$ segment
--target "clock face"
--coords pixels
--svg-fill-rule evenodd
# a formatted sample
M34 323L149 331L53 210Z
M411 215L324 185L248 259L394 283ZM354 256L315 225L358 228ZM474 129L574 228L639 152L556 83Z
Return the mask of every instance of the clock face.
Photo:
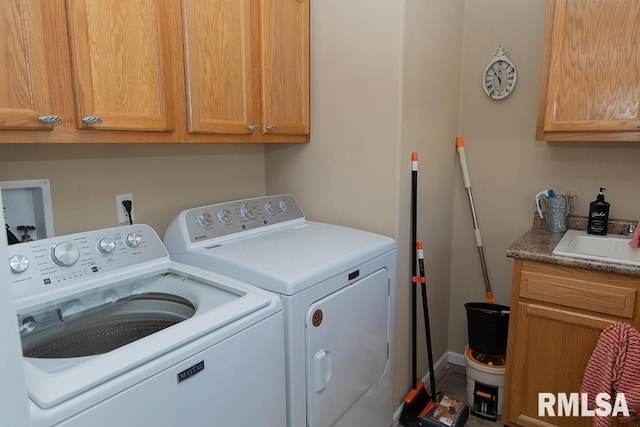
M501 99L506 97L511 94L515 86L517 76L515 67L510 61L503 59L497 59L490 63L485 72L483 83L484 90L488 96L494 99Z

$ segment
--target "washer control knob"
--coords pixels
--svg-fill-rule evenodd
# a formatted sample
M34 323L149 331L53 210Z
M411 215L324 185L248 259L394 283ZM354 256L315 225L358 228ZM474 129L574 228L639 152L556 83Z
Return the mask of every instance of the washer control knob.
M205 212L199 216L197 220L200 225L204 227L209 227L213 223L213 219L212 215L208 212Z
M52 248L51 255L52 260L58 265L65 267L68 267L74 264L79 259L80 255L80 251L78 247L74 244L68 241L64 241L57 244Z
M219 211L218 211L217 215L220 222L224 223L228 223L232 218L232 214L230 210L228 209L223 209Z
M274 201L270 201L265 204L265 209L270 213L274 213L279 209L278 204L278 203Z
M124 240L125 244L130 247L132 248L136 248L137 247L141 244L142 240L142 235L136 232L132 232L127 234Z
M29 260L26 256L22 255L13 255L9 260L9 264L10 268L13 273L21 273L27 270L29 266Z
M242 206L241 211L242 215L247 219L251 220L255 218L258 214L259 213L259 209L258 205L254 202L248 202Z
M286 212L289 210L289 207L285 199L282 199L278 201L278 205L281 211Z
M116 245L115 241L111 238L107 237L100 239L97 245L97 248L100 253L104 254L108 254L112 253L115 249Z

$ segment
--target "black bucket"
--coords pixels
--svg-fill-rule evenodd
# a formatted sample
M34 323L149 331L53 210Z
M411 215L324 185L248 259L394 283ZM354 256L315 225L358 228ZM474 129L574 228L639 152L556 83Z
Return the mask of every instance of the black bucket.
M510 307L496 304L473 302L465 304L467 315L469 345L473 350L490 354L506 354L508 332L509 314Z

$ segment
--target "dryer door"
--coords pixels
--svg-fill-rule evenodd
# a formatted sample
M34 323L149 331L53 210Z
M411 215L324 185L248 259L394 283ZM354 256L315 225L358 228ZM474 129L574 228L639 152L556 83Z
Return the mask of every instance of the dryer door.
M309 427L323 427L330 426L368 390L385 372L388 363L389 287L389 270L381 269L312 304L306 313L307 418Z

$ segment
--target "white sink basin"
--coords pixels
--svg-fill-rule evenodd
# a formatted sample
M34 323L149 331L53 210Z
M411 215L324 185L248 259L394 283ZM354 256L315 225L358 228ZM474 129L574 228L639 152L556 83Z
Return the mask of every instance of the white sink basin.
M614 235L600 236L587 234L586 231L572 230L568 230L553 251L553 255L558 255L597 260L633 265L640 265L640 248L633 248L628 245L629 239L619 235Z

